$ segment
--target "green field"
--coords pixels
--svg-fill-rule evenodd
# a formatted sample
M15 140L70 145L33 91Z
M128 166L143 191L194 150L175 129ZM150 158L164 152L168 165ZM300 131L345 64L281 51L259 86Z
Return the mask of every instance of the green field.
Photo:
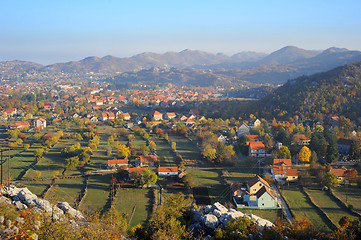
M48 192L46 196L46 199L53 202L60 202L64 201L68 202L71 206L74 206L74 204L78 197L83 187L84 179L82 178L73 178L71 179L60 179L56 180L54 185L53 186Z
M197 160L201 159L201 155L196 145L186 138L182 136L174 135L169 135L169 141L172 142L176 142L176 148L178 153L182 155L183 159Z
M254 209L241 209L238 211L240 211L247 214L253 214L257 216L268 220L272 222L274 222L279 216L280 218L283 216L282 211L281 209L273 210Z
M333 227L328 224L327 219L324 219L317 211L317 210L311 203L302 192L300 192L298 188L290 188L288 189L282 189L281 191L283 196L289 205L289 206L297 219L302 220L303 218L307 218L315 227L321 230L327 232L331 232Z
M94 212L101 212L104 208L108 200L109 196L110 187L110 183L112 176L110 175L106 175L102 176L98 175L99 176L93 176L89 177L88 183L87 194L80 207L81 211L87 209Z
M227 201L229 201L230 197L229 187L225 187L221 182L221 178L220 175L219 170L209 169L210 170L191 169L193 170L188 170L193 176L194 183L196 187L207 187L208 189L209 195L212 203L217 202L219 202L223 204Z
M252 168L247 168L242 167L238 168L234 168L226 170L223 170L223 175L227 181L227 182L232 183L237 182L241 184L249 180L255 176L258 172L258 169Z
M156 144L156 152L158 156L164 156L164 161L160 162L160 166L176 166L177 164L175 160L175 154L170 152L171 148L169 143L165 142L164 140L157 137L156 135L152 134L150 140L154 141Z
M43 194L44 190L48 187L51 182L51 180L46 180L48 181L39 181L35 182L29 181L22 181L21 184L22 185L27 187L31 192L35 194L39 197Z
M354 210L360 214L361 214L361 189L355 185L350 185L352 186L345 186L339 187L334 190L334 194L347 205L352 205ZM346 198L347 195L347 200Z
M128 213L128 220L129 222L134 207L135 205L135 210L130 226L134 226L138 224L143 224L151 214L153 197L150 189L123 189L118 191L115 200L115 208L119 211L123 213Z
M334 201L329 196L326 191L321 191L323 190L313 188L313 189L307 188L309 189L305 189L312 199L314 203L324 211L329 217L333 223L337 226L339 221L343 216L347 216L352 219L356 219L358 217L356 217L352 214L351 214L340 206Z

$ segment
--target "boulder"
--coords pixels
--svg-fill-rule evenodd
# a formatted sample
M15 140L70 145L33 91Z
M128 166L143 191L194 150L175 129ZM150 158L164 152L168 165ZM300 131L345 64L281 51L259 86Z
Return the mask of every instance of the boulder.
M26 205L19 201L15 201L11 202L15 205L16 205L16 207L20 210L24 210L28 208L27 205Z
M33 207L37 205L36 203L37 197L36 195L31 192L26 188L24 188L20 190L17 195L24 203L30 207Z
M200 211L192 209L194 210L192 210L193 222L197 222L201 221L202 213Z
M217 202L213 204L212 207L212 211L216 210L215 209L219 211L221 214L221 215L228 212L228 209L218 202Z
M64 213L68 214L73 217L77 218L81 220L86 221L86 220L80 211L77 210L71 207L68 202L59 202L57 205L57 207L61 209Z
M220 218L222 215L221 211L217 210L219 209L214 209L213 211L213 215L214 215L218 218Z
M0 216L0 224L3 224L5 220L4 216Z
M203 216L202 217L202 222L204 225L205 226L210 229L214 229L218 226L219 222L217 217L215 215L211 214L207 214Z
M201 211L205 214L207 214L211 212L212 210L212 205L205 205L207 206L203 206L201 209Z

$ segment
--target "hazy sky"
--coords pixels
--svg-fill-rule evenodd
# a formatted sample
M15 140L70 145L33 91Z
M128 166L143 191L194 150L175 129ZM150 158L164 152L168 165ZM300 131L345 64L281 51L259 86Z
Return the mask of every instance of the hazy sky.
M216 0L169 0L165 1L147 0L142 1L132 0L73 0L69 1L65 0L2 0L0 6L0 61L9 60L24 60L47 64L81 59L88 56L100 56L110 55L125 57L144 52L152 52L163 53L167 51L180 51L184 49L201 50L215 53L220 52L230 55L242 51L255 51L269 53L287 45L293 45L301 48L321 50L332 46L343 47L354 50L361 50L361 0L304 0L300 1L286 0L281 1L273 0Z

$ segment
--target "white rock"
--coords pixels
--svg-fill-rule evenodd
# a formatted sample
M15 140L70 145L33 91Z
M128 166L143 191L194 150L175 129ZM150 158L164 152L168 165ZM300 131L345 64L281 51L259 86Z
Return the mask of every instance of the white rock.
M203 223L207 228L214 229L218 226L218 219L215 215L211 214L207 214L203 216L202 217L202 221Z
M221 211L217 210L219 209L215 209L214 208L213 213L217 218L220 218L222 215Z
M5 220L4 216L0 216L0 224L3 224Z
M216 209L220 211L222 215L223 214L228 212L228 209L218 202L217 202L213 204L212 209L214 211Z
M18 217L17 216L16 221L18 224L24 224L25 223L24 218Z

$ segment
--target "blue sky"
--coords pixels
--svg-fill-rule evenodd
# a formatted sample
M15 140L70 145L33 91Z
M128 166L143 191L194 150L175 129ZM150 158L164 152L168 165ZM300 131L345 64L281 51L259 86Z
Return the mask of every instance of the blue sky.
M30 0L2 0L0 11L0 61L11 60L24 60L47 64L81 59L90 56L99 56L112 55L120 57L126 57L143 52L152 52L163 53L169 51L179 52L184 49L200 50L216 53L220 52L231 55L241 51L253 51L270 53L289 44L302 48L319 50L334 46L357 50L361 50L361 1L305 0L300 1L286 0L281 1L273 0L237 0L233 1L191 0L145 1L101 0L96 1L88 0L48 0L44 1Z

